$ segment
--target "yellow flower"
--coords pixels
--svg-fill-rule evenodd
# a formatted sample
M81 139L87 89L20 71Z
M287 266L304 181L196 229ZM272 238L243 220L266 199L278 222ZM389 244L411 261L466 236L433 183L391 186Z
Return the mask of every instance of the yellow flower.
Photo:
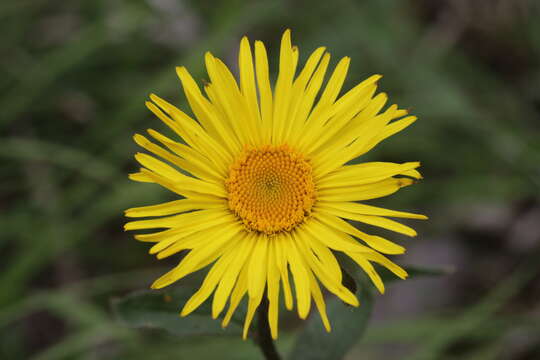
M380 292L385 292L383 283L371 263L381 264L402 279L408 274L382 254L400 254L406 251L403 247L381 237L362 232L344 219L362 222L411 236L416 236L415 230L385 217L427 219L422 215L384 209L359 202L389 195L421 178L418 161L405 163L371 162L347 165L352 160L366 153L380 142L411 124L417 119L395 105L381 111L388 99L384 93L375 95L379 75L373 75L338 98L351 60L347 57L340 60L319 97L330 57L323 46L315 50L296 77L299 49L291 44L290 31L286 30L282 37L278 78L273 92L270 82L267 55L263 42L255 41L254 56L247 38L242 38L239 54L240 85L224 63L209 53L204 57L210 82L205 84L203 93L185 68L176 68L188 101L197 121L154 94L146 106L184 141L179 143L149 128L148 133L158 144L141 135L134 135L135 142L154 155L139 153L134 156L142 166L139 172L129 175L132 180L158 184L181 196L178 200L157 205L133 208L126 211L127 217L156 217L127 223L125 230L164 229L150 234L134 235L137 240L154 243L149 252L162 259L184 250L189 251L176 267L155 281L151 288L163 288L200 269L212 264L201 287L184 306L180 314L185 317L213 294L212 315L217 318L230 300L222 325L226 327L239 303L247 294L248 308L244 326L244 339L263 296L267 296L269 303L268 318L273 339L277 338L279 297L282 290L286 308L291 310L294 302L291 287L294 286L298 315L303 319L307 317L313 300L320 313L325 329L331 331L320 284L347 304L359 306L356 296L342 284L342 271L333 251L345 253L366 272Z

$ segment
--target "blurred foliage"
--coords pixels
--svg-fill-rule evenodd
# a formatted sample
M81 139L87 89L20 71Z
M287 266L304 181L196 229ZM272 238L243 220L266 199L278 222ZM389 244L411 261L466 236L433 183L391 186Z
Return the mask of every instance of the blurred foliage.
M418 225L421 236L408 244L442 243L458 252L455 266L457 271L444 280L453 294L443 305L396 319L373 320L364 339L349 353L348 358L381 359L531 359L540 358L540 294L537 259L539 247L540 127L540 2L533 0L373 0L297 1L225 0L76 0L68 2L39 0L0 1L0 90L0 230L2 269L0 273L0 359L175 359L194 358L252 359L260 357L256 346L235 336L174 337L151 331L138 332L122 325L111 312L110 299L144 287L171 262L157 265L144 246L122 232L123 209L170 199L171 195L158 188L129 182L125 174L135 169L132 134L153 127L168 131L145 110L144 101L152 91L188 110L173 68L185 64L197 80L204 81L203 55L208 49L234 68L239 39L244 34L267 43L275 73L278 40L285 27L293 29L293 40L301 49L301 62L318 45L327 45L335 65L341 56L351 56L352 62L346 88L374 73L385 74L379 85L401 106L410 106L420 120L404 133L385 142L368 158L397 162L421 160L425 181L376 204L428 213L432 220ZM292 349L299 324L293 316L284 319L278 346L283 352ZM429 299L428 290L413 281L409 283ZM437 254L429 253L424 262L436 266ZM394 296L390 288L385 297Z

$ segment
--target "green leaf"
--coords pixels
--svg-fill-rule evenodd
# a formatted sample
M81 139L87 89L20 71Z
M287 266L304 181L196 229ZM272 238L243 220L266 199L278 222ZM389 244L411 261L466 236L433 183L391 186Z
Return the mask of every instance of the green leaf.
M299 336L288 358L290 359L313 360L342 359L350 348L357 343L363 334L367 326L372 309L372 297L366 290L362 294L360 307L356 308L345 304L336 297L332 296L326 303L328 316L333 330L329 333L326 332L320 320L319 316L311 316L307 322L303 331Z
M203 304L193 313L185 317L179 317L180 309L196 290L183 286L161 291L141 291L130 294L123 298L113 300L113 308L118 318L130 327L138 328L163 330L176 336L211 335L237 335L241 333L240 320L243 316L241 308L237 309L230 324L226 329L222 329L220 319L211 319L211 302L207 301Z

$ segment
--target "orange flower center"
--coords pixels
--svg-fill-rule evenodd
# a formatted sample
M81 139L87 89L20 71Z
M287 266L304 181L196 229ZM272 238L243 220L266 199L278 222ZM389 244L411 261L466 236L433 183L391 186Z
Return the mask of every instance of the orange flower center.
M303 156L285 145L279 146L264 146L260 148L252 148L246 147L236 161L230 168L230 173L226 183L229 196L228 200L230 209L241 218L247 228L251 230L271 234L282 231L289 231L299 224L309 215L315 200L315 186L313 180L311 164Z

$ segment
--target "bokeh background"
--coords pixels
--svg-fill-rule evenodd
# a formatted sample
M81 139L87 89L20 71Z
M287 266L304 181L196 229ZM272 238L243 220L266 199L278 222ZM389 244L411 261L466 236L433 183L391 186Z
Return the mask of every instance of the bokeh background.
M296 1L96 0L7 0L0 3L0 359L260 359L256 345L225 332L220 336L172 336L159 331L139 331L125 326L115 317L110 300L147 287L154 277L174 262L159 262L147 254L147 244L138 243L122 230L124 208L170 200L172 195L156 186L132 183L125 176L135 169L133 134L151 128L167 131L143 106L149 93L155 92L188 110L173 67L184 64L200 82L205 79L203 56L208 49L235 69L240 36L263 40L269 48L274 76L280 36L284 29L290 27L303 59L320 44L328 47L335 65L341 56L353 57L346 89L373 73L385 74L379 86L399 105L410 108L421 119L406 131L384 142L369 158L397 162L420 160L425 180L375 204L429 214L430 221L411 223L420 233L414 240L392 234L392 238L408 247L407 254L396 259L400 264L435 268L446 274L392 283L384 296L378 296L369 328L346 359L540 359L540 22L540 2L532 0L371 0ZM284 321L278 347L284 351L290 348L301 324L292 318Z

